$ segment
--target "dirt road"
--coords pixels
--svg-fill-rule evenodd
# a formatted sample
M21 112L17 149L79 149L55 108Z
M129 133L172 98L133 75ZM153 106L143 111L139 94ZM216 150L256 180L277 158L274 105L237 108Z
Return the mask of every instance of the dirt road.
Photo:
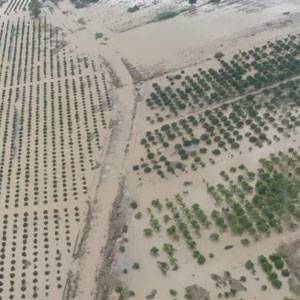
M104 57L109 66L118 76L122 84L118 88L114 88L113 95L113 100L114 106L111 123L111 133L108 141L105 146L104 156L98 159L102 162L97 175L91 188L85 222L77 238L75 248L73 252L73 261L68 274L63 296L63 300L77 299L75 300L105 299L109 291L107 284L109 281L110 267L113 257L112 253L114 242L116 237L115 233L123 226L115 228L113 222L116 218L116 212L123 194L125 161L127 150L135 108L135 94L133 82L118 53L99 45L92 34L88 29L71 33L70 41L83 52L95 58ZM59 17L64 28L68 29L72 21L64 16L58 11L54 17Z

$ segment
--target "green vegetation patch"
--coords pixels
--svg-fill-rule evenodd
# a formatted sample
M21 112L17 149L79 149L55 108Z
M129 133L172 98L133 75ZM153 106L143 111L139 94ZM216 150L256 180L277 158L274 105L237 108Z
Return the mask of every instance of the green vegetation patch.
M96 33L95 34L95 39L99 39L103 38L104 34L102 32L98 32Z
M139 5L135 5L133 6L128 8L127 11L127 12L132 13L133 13L139 10L140 8L140 6Z
M40 1L38 0L31 0L29 4L29 9L31 13L34 17L38 17L40 15L41 11L41 6L42 6Z
M172 11L164 11L166 12L159 13L154 20L155 21L161 21L172 18L177 16L180 12Z

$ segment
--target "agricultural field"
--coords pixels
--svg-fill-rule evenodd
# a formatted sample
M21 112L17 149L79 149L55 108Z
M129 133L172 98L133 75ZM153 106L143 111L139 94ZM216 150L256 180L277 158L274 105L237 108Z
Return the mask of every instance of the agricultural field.
M198 176L189 176L192 180L174 188L172 192L182 191L175 194L166 189L161 189L152 195L154 200L146 201L150 196L146 195L143 202L135 206L131 202L132 218L137 227L135 231L126 237L130 242L120 241L120 260L117 270L124 273L124 280L131 284L130 288L138 294L144 291L141 287L143 280L138 273L147 268L148 293L160 294L162 298L189 299L189 286L205 295L210 295L208 299L230 298L249 299L256 297L267 299L274 299L274 291L280 300L287 296L292 296L298 281L297 258L287 255L287 246L274 246L283 242L287 243L300 236L297 232L299 221L299 150L288 148L258 160L256 170L248 164L232 163L228 170L219 169L220 173ZM131 271L130 258L125 253L135 253L133 260L140 262L140 271ZM264 257L277 254L282 259L276 264L276 259L266 267ZM218 177L217 184L212 183ZM142 238L146 241L141 245ZM148 252L148 258L144 257Z
M265 145L271 145L291 136L300 124L299 119L299 74L300 70L298 60L300 49L300 41L297 36L291 36L283 40L278 40L236 55L228 62L222 59L223 54L219 52L214 56L219 57L221 68L205 70L199 68L198 72L187 76L184 72L167 77L169 85L163 87L154 82L152 91L146 101L149 112L145 120L156 129L146 131L145 135L140 142L143 147L145 154L140 160L140 164L132 167L138 174L155 172L163 178L170 174L175 174L181 171L197 170L204 167L208 164L214 164L216 159L224 153L252 151L256 147L261 148Z
M15 13L19 12L24 11L28 8L30 1L28 0L23 0L17 1L13 0L9 1L11 0L4 2L4 4L2 4L2 10L4 14L5 15L7 16L13 13Z
M125 283L117 287L116 292L121 300L123 295L134 294L138 297L170 299L298 299L299 293L299 255L299 127L299 35L290 35L285 38L268 42L264 45L236 53L228 59L219 51L214 56L220 67L206 69L200 68L168 74L160 80L147 83L140 89L147 97L138 109L136 122L143 125L136 128L135 153L131 158L132 170L137 176L131 180L131 187L138 186L128 203L131 217L129 231L119 243L119 259L114 268ZM286 250L293 245L294 254Z
M8 0L0 2L0 267L0 299L120 300L124 299L195 300L238 299L295 300L300 298L300 187L300 4L295 0L280 1L238 0L203 1L171 0L144 1L130 0L68 1Z
M33 19L26 13L11 15L12 11L9 7L17 7L21 5L12 1L7 7L3 6L4 14L0 24L1 55L0 74L1 97L0 110L0 131L1 139L0 150L1 246L0 276L1 280L0 299L59 299L62 295L77 236L83 221L82 217L93 181L93 174L99 169L109 131L109 127L112 108L110 85L107 79L108 75L101 61L75 52L66 45L63 31L49 21L46 13L38 19ZM17 14L17 9L12 10Z

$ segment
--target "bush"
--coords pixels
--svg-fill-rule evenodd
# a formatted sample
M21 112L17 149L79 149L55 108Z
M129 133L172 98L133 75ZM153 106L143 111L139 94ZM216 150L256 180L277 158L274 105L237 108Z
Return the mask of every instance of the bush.
M267 286L266 285L262 285L261 288L262 291L266 291L267 290Z
M138 171L139 170L139 166L138 165L134 165L133 167L133 171Z
M150 249L150 253L151 255L156 257L156 255L157 257L159 253L159 249L157 247L153 247Z
M289 286L289 290L294 294L298 296L300 296L300 284L294 279L290 278L288 281Z
M206 261L205 257L204 256L200 254L198 257L197 261L199 265L203 265Z
M127 12L132 13L133 13L139 10L140 8L140 6L136 5L133 6L128 8L127 11Z
M136 209L138 207L136 202L134 201L130 203L130 206L132 209Z
M278 260L277 259L274 263L276 268L277 269L281 270L284 266L284 263L282 259Z
M140 269L140 267L139 263L135 262L132 266L133 269L136 270Z
M211 152L215 155L220 155L221 153L219 149L215 149Z
M218 241L219 239L219 234L215 233L212 233L210 236L210 240L213 241Z
M31 0L29 4L29 9L32 14L34 17L38 17L40 15L41 11L41 2L40 4L39 0Z
M218 52L213 56L217 59L221 59L224 55L222 52Z
M245 264L245 268L248 270L252 270L254 267L254 265L252 261L250 260L248 260Z
M147 237L151 237L153 234L153 230L150 228L145 228L144 231L144 235Z
M123 292L123 288L119 286L115 288L116 293L121 294Z
M158 14L155 20L156 21L161 21L172 18L178 15L178 12L172 11L165 11L167 12L163 12L159 14Z
M144 170L145 173L149 173L153 170L149 167L146 167Z
M283 269L281 273L283 277L289 277L290 273L288 269Z
M104 34L100 32L96 32L98 33L95 33L95 39L99 39L103 38Z
M272 286L277 289L280 289L282 285L282 282L280 280L276 279L272 281Z
M242 239L241 241L242 245L247 246L251 243L250 242L248 239Z

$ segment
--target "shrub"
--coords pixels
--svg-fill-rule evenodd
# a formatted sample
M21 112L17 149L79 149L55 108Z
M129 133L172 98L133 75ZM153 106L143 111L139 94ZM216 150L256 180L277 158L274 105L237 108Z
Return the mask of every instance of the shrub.
M197 261L199 265L203 265L206 261L205 257L201 254L200 254L197 259Z
M280 280L276 279L272 281L272 286L277 289L280 289L282 285L282 282Z
M145 173L149 173L153 170L149 167L146 167L144 170Z
M248 239L242 239L241 241L242 245L247 246L251 243L250 242Z
M281 270L284 266L284 263L282 259L278 260L277 259L274 263L276 268L277 269Z
M220 155L221 153L219 149L215 149L211 152L215 155Z
M121 294L123 290L123 288L118 286L118 287L115 288L116 293Z
M138 171L139 170L139 166L138 165L134 165L133 168L134 171Z
M281 273L283 277L289 277L290 273L288 269L283 269Z
M266 291L267 289L267 285L262 285L261 288L262 291Z
M178 15L180 13L173 11L168 11L160 13L159 13L156 18L155 21L162 21L167 19L172 18Z
M213 56L217 59L220 59L225 56L224 55L223 53L219 51L220 52L218 52Z
M136 202L134 201L130 203L130 206L132 209L136 209L138 207Z
M210 240L213 241L218 241L219 239L219 234L215 233L212 233L210 236Z
M137 212L134 217L136 217L134 218L139 220L140 218L141 220L142 214L141 212Z
M166 275L169 269L169 267L168 263L159 261L157 261L158 266L163 275Z
M159 249L157 247L153 247L150 249L150 253L151 255L156 257L156 255L157 257L159 253Z
M140 267L139 263L135 262L132 266L133 269L136 270L140 269Z
M150 228L145 228L144 231L144 235L147 237L151 237L153 234L153 230Z
M245 264L245 268L248 270L253 270L254 266L253 262L250 260L248 260Z
M39 0L31 0L29 4L29 9L31 13L32 13L34 17L38 17L40 15L41 11L41 2L40 4Z
M140 6L136 5L133 6L128 8L127 11L127 12L132 13L133 13L139 10L140 8Z
M99 39L103 38L104 34L100 32L96 32L98 33L95 33L95 39Z

